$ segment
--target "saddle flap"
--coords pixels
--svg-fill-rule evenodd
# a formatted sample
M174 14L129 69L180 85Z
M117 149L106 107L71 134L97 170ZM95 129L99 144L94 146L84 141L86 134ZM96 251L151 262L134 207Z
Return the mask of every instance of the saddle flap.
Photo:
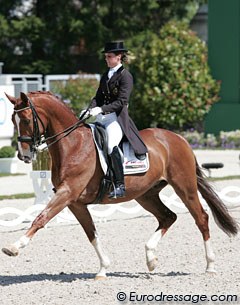
M149 168L149 163L148 152L146 155L146 159L144 160L139 160L137 159L133 150L129 142L123 142L122 147L122 151L120 150L122 154L124 174L126 175L130 174L134 174L147 172ZM105 175L106 175L108 168L107 142L107 138L106 134L105 129L101 124L97 123L98 124L88 124L91 128L93 136L94 141L98 152L101 165L103 171Z

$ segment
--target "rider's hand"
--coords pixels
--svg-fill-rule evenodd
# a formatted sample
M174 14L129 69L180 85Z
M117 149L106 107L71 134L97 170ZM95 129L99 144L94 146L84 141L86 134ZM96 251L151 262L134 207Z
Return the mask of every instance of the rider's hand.
M89 114L92 116L96 116L101 113L102 113L102 111L101 107L95 107L89 110Z
M90 112L89 114L89 110L85 109L80 112L79 119L81 119L82 120L87 118L88 116L89 118Z

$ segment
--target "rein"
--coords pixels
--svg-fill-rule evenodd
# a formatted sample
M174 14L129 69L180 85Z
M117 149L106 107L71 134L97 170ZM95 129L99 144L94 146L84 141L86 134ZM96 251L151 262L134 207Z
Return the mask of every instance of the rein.
M46 136L46 129L40 117L37 112L31 99L28 97L29 106L24 108L15 110L14 108L14 112L16 113L29 109L31 109L33 118L33 133L32 137L28 136L18 136L18 138L17 138L19 142L24 142L29 143L31 152L34 154L37 150L38 147L46 142L47 146L41 150L45 150L62 139L67 136L76 129L86 120L89 116L83 119L78 120L75 124L72 125L60 132L54 135L47 137ZM40 122L44 131L42 136L40 133L39 125L38 121ZM48 144L47 143L47 141L52 140L54 139L56 139L55 140ZM57 138L57 137L61 135L63 135L61 137Z
M49 140L55 139L55 140L48 144L47 145L43 150L45 150L62 139L67 136L73 131L78 128L80 124L81 124L86 120L79 120L74 124L70 126L64 130L52 136L45 138L44 139L39 145L46 143ZM59 136L59 135L63 135L60 138L56 139L55 138Z

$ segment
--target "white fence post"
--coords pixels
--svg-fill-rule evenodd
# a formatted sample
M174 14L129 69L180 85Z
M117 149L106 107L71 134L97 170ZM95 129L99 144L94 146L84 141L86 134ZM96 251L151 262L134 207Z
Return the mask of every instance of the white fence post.
M30 172L30 176L32 179L35 196L35 200L34 204L47 204L51 199L54 193L53 192L53 186L51 180L51 171L40 170L38 171L34 171Z

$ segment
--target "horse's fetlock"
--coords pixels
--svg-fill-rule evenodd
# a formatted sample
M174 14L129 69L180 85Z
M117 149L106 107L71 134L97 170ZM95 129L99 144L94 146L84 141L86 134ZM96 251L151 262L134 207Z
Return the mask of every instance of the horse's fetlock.
M109 267L111 263L109 259L107 258L108 259L104 259L103 263L102 261L102 265L104 268L108 268Z
M155 247L151 245L146 244L145 246L145 250L146 252L151 251L151 252L155 251Z

